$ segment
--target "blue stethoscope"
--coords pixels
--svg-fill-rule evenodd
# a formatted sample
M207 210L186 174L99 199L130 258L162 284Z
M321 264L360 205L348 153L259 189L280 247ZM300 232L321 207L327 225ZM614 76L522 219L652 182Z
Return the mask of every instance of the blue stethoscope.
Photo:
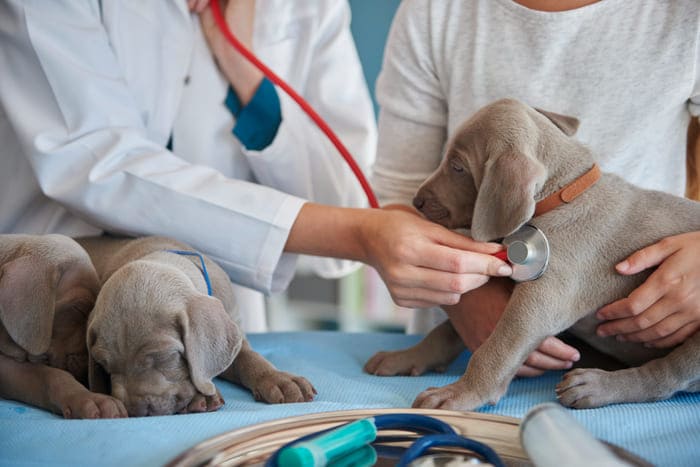
M380 430L401 430L423 435L401 453L396 465L400 467L407 467L423 456L432 448L444 447L461 448L474 452L495 467L504 467L503 462L494 450L481 442L459 435L450 425L436 418L417 414L386 414L357 420L337 427L309 434L289 442L276 451L266 462L265 467L307 467L363 465L372 465L376 459L376 453L371 443L376 442L385 442L397 439L390 437L379 438L376 433Z

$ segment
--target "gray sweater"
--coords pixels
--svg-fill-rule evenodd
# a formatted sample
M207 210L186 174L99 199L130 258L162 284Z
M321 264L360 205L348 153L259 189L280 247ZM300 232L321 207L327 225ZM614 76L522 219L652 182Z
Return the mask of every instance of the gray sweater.
M641 186L682 195L684 191L686 130L691 116L700 115L700 0L606 0L571 11L548 13L528 9L510 0L404 0L394 19L377 88L380 107L378 155L373 172L373 184L382 203L409 203L419 184L439 165L444 144L457 126L480 107L499 98L514 97L536 107L580 118L581 122L577 137L593 150L603 168Z

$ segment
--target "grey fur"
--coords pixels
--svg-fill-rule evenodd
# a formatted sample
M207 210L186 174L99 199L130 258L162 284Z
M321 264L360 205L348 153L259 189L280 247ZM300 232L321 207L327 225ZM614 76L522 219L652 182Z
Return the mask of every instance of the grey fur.
M199 258L179 255L165 250L193 250L188 246L167 238L147 237L136 239L122 239L110 237L92 237L78 240L90 254L103 284L88 324L87 339L90 356L90 387L96 391L111 391L112 395L123 401L130 416L156 415L218 409L223 402L212 381L217 375L251 389L256 399L272 403L310 401L315 393L313 386L304 378L279 371L250 347L240 327L233 291L228 276L216 263L205 257L205 262L212 285L212 297L208 296Z
M63 415L68 418L126 417L126 411L119 401L108 396L89 392L86 387L88 358L85 342L86 323L99 289L99 280L87 254L73 239L60 235L9 235L0 235L0 397L19 400Z
M671 350L660 350L596 336L596 309L628 295L650 275L649 271L626 277L615 272L614 265L636 251L671 235L700 230L700 203L656 191L643 190L608 172L595 184L572 202L532 219L536 203L588 171L594 163L594 155L572 136L577 126L575 119L532 108L514 99L502 99L482 108L456 132L439 167L421 186L413 202L428 218L451 228L470 228L475 240L490 241L507 236L528 221L546 233L552 250L548 271L539 280L516 284L508 305L491 336L474 353L462 378L446 387L428 389L418 396L413 406L467 410L498 401L529 354L547 337L567 329L595 348L633 367L621 370L577 369L568 372L556 389L562 404L578 408L596 407L612 403L662 400L679 391L700 391L700 332ZM416 373L443 365L457 355L462 347L448 321L439 326L412 350L376 354L364 367L374 374Z

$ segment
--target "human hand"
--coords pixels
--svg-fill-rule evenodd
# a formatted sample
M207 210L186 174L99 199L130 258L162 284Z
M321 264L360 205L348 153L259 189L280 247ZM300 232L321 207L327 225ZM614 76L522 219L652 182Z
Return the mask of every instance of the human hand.
M451 306L442 306L448 315L453 326L468 349L473 352L488 338L495 328L510 298L514 285L511 280L503 278L494 278L483 286L467 293L462 296L458 304ZM571 368L572 364L580 358L578 351L555 337L551 336L544 340L536 350L530 354L522 367L518 370L517 375L526 377L542 375L545 371Z
M210 2L210 0L187 0L188 7L190 11L198 13L200 13L207 7Z
M647 347L663 348L673 346L682 342L700 329L700 271L698 267L698 258L700 258L700 232L692 232L666 238L636 252L615 267L618 272L625 275L631 275L655 266L659 266L640 287L636 289L627 297L607 305L599 310L596 316L606 322L598 326L597 332L599 336L615 336L619 341L644 342Z
M386 284L393 299L398 305L408 307L429 307L437 304L456 304L463 293L487 283L490 276L509 276L512 272L508 264L490 255L502 249L501 245L490 243L480 243L406 211L394 209L374 210L362 225L360 236L364 251L363 260L377 270Z
M262 73L233 47L226 39L216 24L209 0L187 0L190 10L199 13L202 30L209 46L221 70L230 82L243 106L247 104L255 93L263 77ZM255 0L225 0L222 4L222 13L231 31L246 48L251 49L252 45L255 11Z

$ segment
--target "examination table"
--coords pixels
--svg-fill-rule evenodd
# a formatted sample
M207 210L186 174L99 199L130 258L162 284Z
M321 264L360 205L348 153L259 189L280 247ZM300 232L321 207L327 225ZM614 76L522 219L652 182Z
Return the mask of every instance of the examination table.
M315 385L318 394L314 402L279 405L271 405L255 402L249 392L225 381L215 380L227 404L218 411L210 413L110 420L65 420L54 414L13 401L0 400L0 466L40 465L133 466L156 466L165 464L183 451L214 435L264 421L309 413L366 408L408 408L418 393L430 386L445 385L455 380L463 373L468 357L467 351L442 374L432 373L419 377L378 377L363 373L362 366L369 357L379 350L401 349L417 343L421 336L381 333L298 332L248 335L252 346L282 370L304 375ZM680 393L671 399L654 403L624 404L595 409L572 411L573 415L598 438L618 445L657 465L680 466L700 465L700 394ZM563 372L550 372L541 377L517 380L511 383L507 393L496 406L480 408L480 412L522 417L534 404L556 400L554 389Z

